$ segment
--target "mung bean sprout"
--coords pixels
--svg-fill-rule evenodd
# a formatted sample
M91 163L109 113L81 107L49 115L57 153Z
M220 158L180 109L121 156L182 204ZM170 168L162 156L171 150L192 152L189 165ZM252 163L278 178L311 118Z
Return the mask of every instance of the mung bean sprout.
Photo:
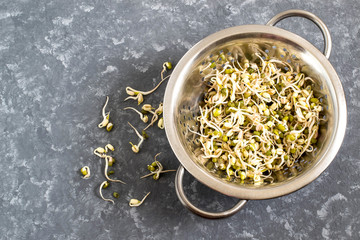
M132 150L134 153L138 153L141 145L143 143L144 139L144 138L136 129L133 125L128 122L128 123L133 130L134 130L136 134L140 139L139 143L136 145L135 145L131 142L129 142L131 145L132 146Z
M101 197L104 201L108 201L113 203L114 205L114 201L111 199L104 198L103 193L102 195L102 190L104 187L104 186L108 185L108 182L107 181L103 181L105 182L101 182L103 183L101 184L99 189L99 193Z
M144 178L151 176L153 176L154 181L155 180L158 180L160 176L161 173L172 172L177 171L175 170L163 170L163 168L162 164L158 161L157 162L157 157L162 153L157 153L154 158L154 162L150 165L148 165L148 170L152 172L148 174L141 177L141 179Z
M141 201L140 201L136 199L131 199L129 203L129 206L132 207L137 207L141 205L143 203L150 193L150 192L146 194Z
M103 128L107 126L109 122L109 120L110 112L106 113L105 114L106 107L108 103L109 99L108 95L106 98L106 101L102 109L102 114L103 118L102 122L98 125L99 128Z
M130 99L137 100L139 106L143 101L143 96L148 95L154 92L161 84L164 81L168 78L170 77L170 75L166 77L163 76L163 74L166 70L167 69L171 69L172 67L171 63L169 62L165 62L163 65L163 69L161 72L161 81L152 89L148 91L142 91L136 90L130 87L126 87L126 92L129 96L123 101L126 101Z
M127 107L123 109L126 110L132 110L139 114L141 120L145 123L149 122L148 121L148 116L143 114L143 113L140 112L136 109L132 107Z

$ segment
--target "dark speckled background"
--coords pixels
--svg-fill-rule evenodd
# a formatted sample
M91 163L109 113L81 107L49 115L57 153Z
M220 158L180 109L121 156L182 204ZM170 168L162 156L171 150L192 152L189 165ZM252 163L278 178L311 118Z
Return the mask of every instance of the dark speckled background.
M360 239L360 164L359 160L360 70L359 57L360 17L360 2L355 0L320 1L251 0L243 1L161 1L78 1L2 0L0 4L0 156L0 239L218 239ZM147 172L146 167L157 152L163 152L159 159L167 169L176 169L179 164L171 150L163 131L156 127L149 130L150 139L145 142L139 154L132 153L128 142L138 140L126 124L128 120L140 128L143 124L135 114L121 110L124 106L135 106L135 102L122 102L126 95L124 89L127 85L148 90L158 82L162 62L169 60L176 63L188 49L201 39L223 28L245 24L264 24L278 12L293 8L307 9L322 18L329 28L333 39L333 50L330 59L343 84L347 99L348 109L347 133L341 150L328 169L315 181L306 187L290 195L270 200L250 201L242 211L227 219L209 220L193 215L180 204L174 190L174 173L164 174L156 183L151 179L138 179ZM104 193L107 197L115 190L121 195L114 205L99 199L98 188L103 179L103 162L92 154L93 149L109 142L115 146L115 175L125 181L128 185L112 184ZM187 174L185 178L186 191L190 199L204 209L218 211L227 209L238 200L218 194L199 183ZM319 30L307 20L293 18L282 21L278 26L295 32L322 49L323 41ZM106 94L110 96L109 108L115 128L109 133L96 127L101 120L100 113ZM149 191L153 192L140 208L129 208L129 198L140 198ZM164 83L154 95L145 98L146 103L157 104L161 101L165 87ZM92 177L88 180L82 180L78 170L84 165L91 166Z

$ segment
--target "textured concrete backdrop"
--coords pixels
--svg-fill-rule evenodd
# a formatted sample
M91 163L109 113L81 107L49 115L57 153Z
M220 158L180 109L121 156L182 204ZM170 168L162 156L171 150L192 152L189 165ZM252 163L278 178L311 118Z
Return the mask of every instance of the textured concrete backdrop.
M355 0L312 1L276 0L218 1L173 0L163 1L101 1L87 0L79 1L3 0L0 4L0 156L0 239L228 239L360 239L360 165L359 161L360 69L359 60L360 16L360 2ZM163 174L157 183L150 178L139 180L140 176L148 172L146 166L157 152L163 152L159 159L167 169L176 169L179 164L171 150L164 132L155 127L149 131L150 139L145 142L139 154L133 154L128 143L138 139L125 123L131 120L135 126L144 126L133 113L121 110L126 106L135 106L135 102L122 102L126 95L124 89L127 85L148 90L158 82L162 62L169 60L175 63L197 42L212 33L228 27L245 24L264 24L278 12L293 8L308 10L322 18L329 28L333 39L333 49L330 59L343 84L348 104L348 120L347 133L342 148L330 166L315 182L290 195L265 201L250 201L242 211L230 218L219 220L209 220L193 215L180 204L174 190L174 173ZM104 193L107 197L115 190L121 195L114 205L99 199L98 188L103 179L103 162L92 154L92 149L110 142L115 146L115 175L128 184L112 184ZM185 178L186 191L190 199L205 209L218 211L226 209L235 203L235 199L218 194L199 183L188 174ZM297 33L322 50L323 40L320 31L308 20L293 18L282 21L278 26ZM110 96L109 108L115 127L110 133L97 128L106 94ZM129 208L129 198L140 198L148 191L153 192L140 208ZM166 83L144 100L148 103L157 104L161 101ZM90 165L93 176L88 180L82 180L78 170L84 165Z

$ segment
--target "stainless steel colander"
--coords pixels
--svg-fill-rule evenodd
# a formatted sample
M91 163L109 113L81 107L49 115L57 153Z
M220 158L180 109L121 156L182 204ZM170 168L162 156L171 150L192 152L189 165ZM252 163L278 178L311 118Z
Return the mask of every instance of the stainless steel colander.
M164 99L164 120L167 137L174 152L181 164L176 175L176 191L181 202L192 211L204 217L217 218L229 216L240 210L249 199L268 199L288 194L301 188L313 181L324 171L334 158L338 151L344 138L347 118L346 101L341 83L334 69L328 60L331 50L331 39L328 29L320 19L311 13L300 10L290 10L278 14L265 25L246 25L229 28L210 35L191 48L183 57L177 65L172 74L167 86ZM294 67L316 80L315 92L317 96L322 96L321 100L324 107L325 124L320 127L319 142L316 151L301 158L295 167L284 172L283 176L273 183L258 185L242 183L234 183L226 181L207 170L199 160L199 143L196 136L189 130L198 131L198 126L195 119L199 114L199 103L203 98L205 86L198 69L207 60L220 52L240 58L245 57L250 60L255 59L255 53L265 53L269 56L286 61ZM182 183L184 168L202 183L215 190L227 195L243 199L231 209L220 213L214 213L206 212L194 206L187 198L184 193ZM274 27L277 22L291 16L299 16L312 20L321 30L325 40L324 55L306 40L291 32Z

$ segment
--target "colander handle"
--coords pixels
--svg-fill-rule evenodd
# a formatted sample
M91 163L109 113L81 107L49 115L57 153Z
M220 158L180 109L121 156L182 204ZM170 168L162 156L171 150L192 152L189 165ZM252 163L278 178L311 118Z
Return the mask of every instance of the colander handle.
M310 20L318 26L322 33L324 38L324 49L323 53L327 59L328 58L329 58L331 53L332 43L330 34L328 29L324 22L318 17L312 13L302 10L292 9L294 10L290 10L282 12L273 17L266 25L271 26L273 26L280 21L286 18L295 16L296 17L301 17L306 18Z
M189 201L184 192L183 186L184 166L180 165L177 171L175 179L175 187L177 195L181 203L188 209L194 213L202 217L213 219L223 218L228 217L236 213L244 206L247 201L248 200L240 200L235 206L228 210L221 212L209 212L202 210L195 206Z

